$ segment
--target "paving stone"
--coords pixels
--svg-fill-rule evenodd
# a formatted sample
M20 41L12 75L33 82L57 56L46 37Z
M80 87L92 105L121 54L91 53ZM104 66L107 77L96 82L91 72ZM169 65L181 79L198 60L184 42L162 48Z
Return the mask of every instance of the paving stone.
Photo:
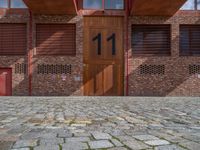
M194 150L199 150L200 148L200 144L190 141L187 142L179 143L180 145L189 149Z
M88 142L89 145L91 149L97 149L110 148L115 146L107 140L100 140L98 141L92 141Z
M145 141L146 144L153 146L163 145L167 145L170 144L168 141L164 140L151 140L149 141Z
M53 138L51 139L41 139L40 141L40 145L50 145L63 144L64 143L64 139L60 138Z
M19 148L17 149L10 149L13 150L30 150L30 148ZM8 148L7 150L9 150ZM3 148L3 150L4 150L4 149ZM5 148L5 150L6 150L6 149Z
M62 138L66 138L74 136L73 135L73 134L69 132L62 132L64 133L60 133L59 132L58 137Z
M115 139L111 139L111 141L115 146L120 147L124 145L119 141Z
M74 136L77 137L88 137L92 135L90 133L86 133L85 131L83 132L78 132L74 133Z
M105 133L98 132L94 132L93 134L92 132L93 137L97 140L110 139L112 138L109 134Z
M107 140L114 145L118 145L117 149L123 148L114 142L112 138L105 136L107 134L112 137L116 137L123 144L125 143L136 150L144 147L152 150L155 147L162 149L171 148L170 144L167 145L151 146L143 142L157 140L155 137L174 143L175 146L182 146L192 150L195 149L199 150L200 138L200 109L200 98L155 98L111 97L54 97L50 98L42 97L10 97L8 98L0 98L0 141L12 142L26 140L26 141L35 140L46 140L47 146L55 146L55 143L61 143L56 140L51 140L58 138L67 139L68 143L74 141L80 143L79 141L83 141L83 143L90 142L93 137L92 132L95 131L104 134L102 139ZM70 123L74 120L73 124L73 128ZM143 135L143 137L131 137L134 136L139 136ZM150 138L149 135L153 135Z
M64 144L62 144L62 149L65 150L81 150L88 149L88 145L86 143L76 142L67 142Z
M176 145L163 145L165 146L161 146L155 147L155 150L186 150Z
M13 144L13 142L4 141L0 141L0 149L4 150L8 150L11 149L11 148Z
M109 150L129 150L127 148L123 147L116 147L112 148L107 149Z
M90 138L88 137L74 137L70 138L65 138L65 141L68 142L86 142L90 141Z
M18 148L31 147L29 146L33 147L38 145L37 144L38 140L21 140L17 141L14 145L13 148Z
M148 140L156 140L160 139L156 137L151 135L137 135L133 136L133 137L139 140L145 141Z
M149 148L149 146L139 141L133 139L128 141L123 142L126 146L134 150L140 150Z
M59 145L44 145L35 147L34 148L33 150L60 150L60 149Z

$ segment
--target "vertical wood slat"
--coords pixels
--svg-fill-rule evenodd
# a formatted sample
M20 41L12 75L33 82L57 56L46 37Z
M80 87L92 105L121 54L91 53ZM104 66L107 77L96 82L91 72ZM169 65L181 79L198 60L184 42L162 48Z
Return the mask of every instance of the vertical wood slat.
M36 53L39 55L75 55L76 53L76 29L75 24L37 24L36 27Z
M27 50L27 31L26 24L21 24L7 23L3 23L1 24L0 25L0 55L25 55Z

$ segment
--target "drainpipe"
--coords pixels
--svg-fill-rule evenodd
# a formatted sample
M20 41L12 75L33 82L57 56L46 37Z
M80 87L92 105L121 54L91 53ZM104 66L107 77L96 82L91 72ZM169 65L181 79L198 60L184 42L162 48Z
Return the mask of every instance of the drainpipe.
M77 15L79 15L78 9L77 0L73 0L76 11Z
M125 30L126 28L125 34L126 32L126 42L125 46L126 44L125 50L126 48L126 96L129 96L129 53L128 55L129 51L129 34L128 30L129 32L128 26L129 28L129 23L128 18L129 20L128 16L129 18L129 9L130 1L128 0L126 0L126 7L125 22L126 26Z
M29 86L29 96L33 95L32 94L32 58L33 42L33 15L31 11L29 11L29 35L28 39L29 37L28 52L28 70Z

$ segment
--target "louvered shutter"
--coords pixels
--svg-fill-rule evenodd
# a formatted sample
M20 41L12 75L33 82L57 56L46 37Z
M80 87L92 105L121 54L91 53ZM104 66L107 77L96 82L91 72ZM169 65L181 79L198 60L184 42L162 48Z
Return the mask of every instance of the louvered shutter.
M190 55L188 56L193 56L200 55L200 25L181 25L180 28L180 55L185 56Z
M170 55L171 43L171 38L170 25L132 25L132 49L133 55Z
M76 53L76 31L75 24L37 24L36 29L36 53L39 55L75 55Z
M1 23L3 24L0 24L0 55L24 55L26 54L27 46L27 33L26 24L10 24L4 23L6 24Z

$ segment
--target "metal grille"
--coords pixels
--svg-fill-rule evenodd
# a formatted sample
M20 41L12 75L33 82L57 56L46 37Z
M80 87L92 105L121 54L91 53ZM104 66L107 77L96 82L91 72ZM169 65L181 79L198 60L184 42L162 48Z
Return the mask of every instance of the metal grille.
M189 65L189 74L191 75L196 74L200 74L200 63L199 65L197 64L193 65Z
M71 64L64 64L66 65L60 64L39 64L37 67L37 73L40 74L71 74L72 68Z
M164 75L165 73L165 65L140 65L140 74L143 75Z
M15 65L15 74L26 74L27 72L27 64L23 63L18 63L16 64Z

